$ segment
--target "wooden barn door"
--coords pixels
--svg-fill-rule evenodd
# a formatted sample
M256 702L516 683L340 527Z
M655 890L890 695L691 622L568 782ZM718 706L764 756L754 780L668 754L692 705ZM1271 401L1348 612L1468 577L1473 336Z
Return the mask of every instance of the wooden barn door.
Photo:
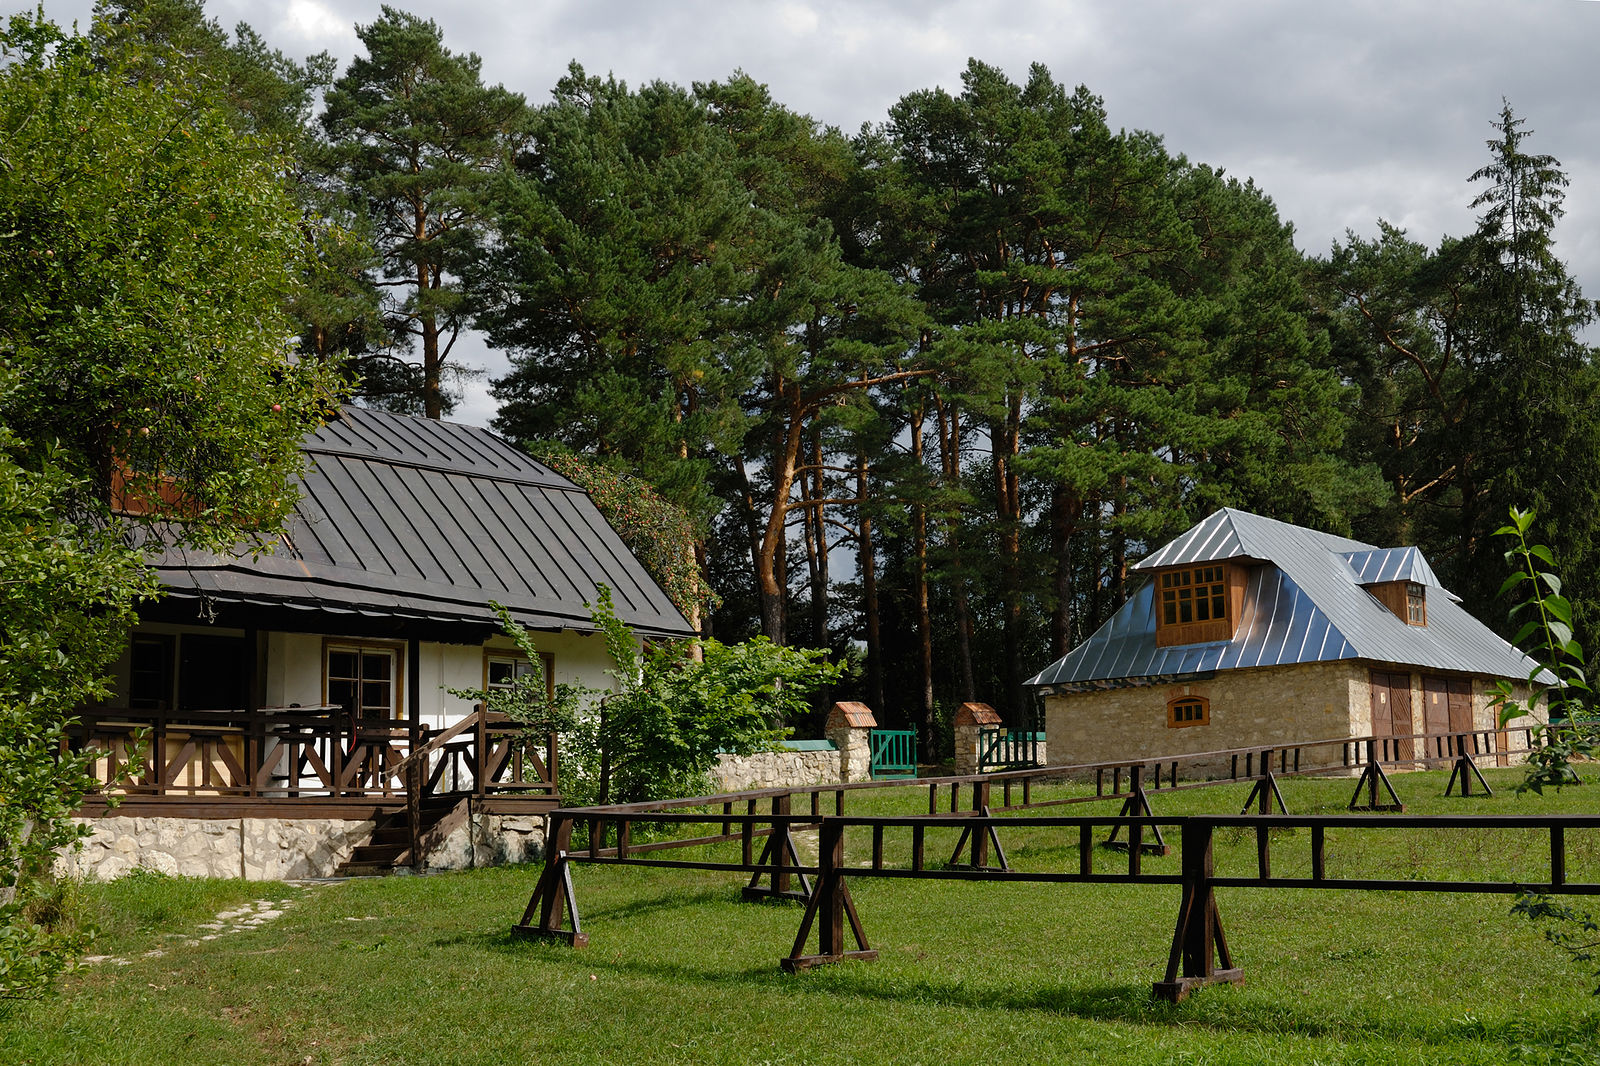
M1415 732L1412 710L1410 678L1409 674L1372 671L1370 676L1372 735L1379 740L1379 758L1387 760L1402 761L1415 759L1414 741L1409 737ZM1393 740L1385 738L1406 738Z
M1468 733L1475 728L1472 711L1472 684L1471 679L1424 676L1423 681L1426 724L1426 732L1431 735L1449 733ZM1430 742L1429 755L1451 757L1456 752L1453 745L1441 740ZM1467 738L1467 752L1476 754L1479 750L1478 737Z

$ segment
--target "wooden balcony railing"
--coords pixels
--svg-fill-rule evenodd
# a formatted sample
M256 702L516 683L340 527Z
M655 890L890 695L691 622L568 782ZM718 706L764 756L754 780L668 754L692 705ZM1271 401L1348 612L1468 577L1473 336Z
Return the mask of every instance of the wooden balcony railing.
M542 758L521 726L477 708L459 723L439 731L398 719L354 719L335 706L247 712L230 710L170 712L102 710L84 714L68 731L68 748L103 752L93 769L105 791L130 796L317 800L403 799L408 796L542 794L554 797L555 737L542 738L545 750Z

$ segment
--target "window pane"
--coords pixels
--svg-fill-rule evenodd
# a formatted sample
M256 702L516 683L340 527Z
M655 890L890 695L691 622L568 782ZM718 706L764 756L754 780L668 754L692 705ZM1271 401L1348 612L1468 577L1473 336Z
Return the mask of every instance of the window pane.
M383 652L364 652L362 656L363 677L368 680L387 680L391 677L392 654Z
M328 685L328 703L342 707L347 712L355 709L356 685L353 681L330 678Z
M364 708L387 710L391 709L390 694L390 688L387 682L369 682L362 683L362 703Z
M353 678L357 676L357 653L350 651L329 650L328 659L328 672L330 678Z
M488 685L493 688L501 688L509 686L515 674L515 666L512 660L498 659L491 659L488 664Z

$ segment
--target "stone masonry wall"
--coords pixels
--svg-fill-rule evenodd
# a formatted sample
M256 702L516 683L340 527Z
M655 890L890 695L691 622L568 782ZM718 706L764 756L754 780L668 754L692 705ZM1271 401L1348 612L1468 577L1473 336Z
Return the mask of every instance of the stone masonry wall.
M542 816L510 815L474 813L468 822L455 830L426 860L429 870L458 870L542 861L545 836L545 821Z
M357 845L365 842L373 831L374 822L321 819L274 819L260 818L192 819L165 817L108 817L84 821L93 830L80 851L63 857L59 866L64 873L107 881L141 867L172 875L261 880L329 876Z
M271 880L330 877L356 846L369 840L374 827L373 821L256 818L194 819L164 817L109 817L83 821L93 829L80 851L61 857L57 869L65 875L110 881L140 867L178 876ZM542 817L475 813L427 858L430 870L453 870L538 861L543 857L544 821Z
M1375 668L1403 672L1406 668L1353 660L1222 671L1212 679L1184 684L1135 687L1046 697L1046 729L1053 763L1085 763L1145 759L1222 749L1295 744L1371 734L1370 671ZM1208 699L1210 724L1174 728L1167 725L1167 701L1186 694ZM1472 702L1475 729L1490 729L1496 722L1484 679L1474 678ZM1301 767L1341 764L1341 745L1304 749ZM1413 732L1425 732L1422 672L1411 672ZM1194 768L1200 772L1225 773L1225 761L1215 766ZM1522 736L1513 734L1511 744L1521 746Z
M1365 734L1369 703L1368 668L1364 663L1344 661L1283 667L1221 671L1213 679L1182 684L1135 687L1047 697L1045 717L1051 763L1070 764L1149 759L1213 750L1294 743ZM1167 701L1188 694L1209 700L1209 724L1174 728L1167 725ZM1340 764L1342 755L1340 746L1306 750L1301 766ZM1195 769L1223 773L1226 765ZM1357 723L1355 708L1363 709L1363 720Z
M746 756L724 754L719 756L717 766L710 771L719 791L731 792L768 788L787 788L836 783L840 781L841 756L837 750L778 750L753 753Z

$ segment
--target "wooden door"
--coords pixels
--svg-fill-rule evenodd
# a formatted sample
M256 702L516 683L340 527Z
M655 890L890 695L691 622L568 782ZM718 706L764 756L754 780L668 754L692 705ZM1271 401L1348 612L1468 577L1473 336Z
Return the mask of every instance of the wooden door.
M1372 724L1372 735L1379 740L1378 755L1380 759L1402 761L1415 759L1415 749L1411 735L1414 731L1410 679L1409 674L1372 671L1370 677ZM1404 738L1391 740L1385 738Z
M1428 738L1425 744L1425 755L1430 758L1445 758L1450 756L1452 748L1444 734L1449 733L1448 696L1448 683L1446 678L1424 675L1422 679L1424 731Z
M1470 732L1476 728L1473 712L1472 699L1472 683L1470 679L1453 678L1448 680L1448 712L1449 728L1451 732L1462 733ZM1474 735L1466 739L1465 750L1472 753L1477 753L1480 746L1478 737Z

